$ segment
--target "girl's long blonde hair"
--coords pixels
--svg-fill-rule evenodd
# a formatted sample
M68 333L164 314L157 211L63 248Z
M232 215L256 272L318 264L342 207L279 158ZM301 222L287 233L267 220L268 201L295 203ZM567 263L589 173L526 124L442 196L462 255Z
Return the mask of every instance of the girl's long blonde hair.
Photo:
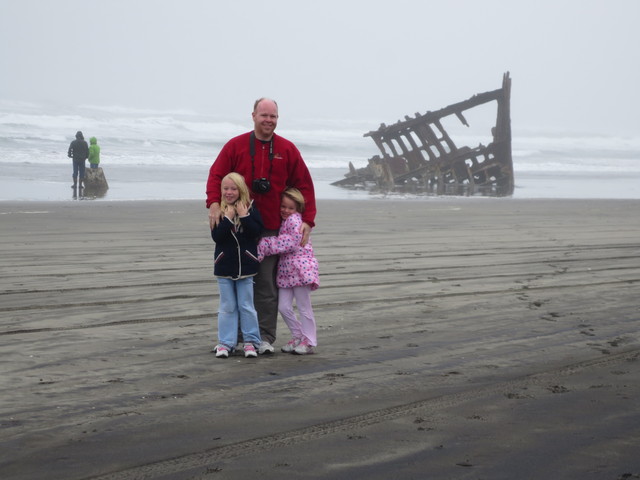
M237 187L239 192L239 196L235 203L231 206L234 206L238 203L242 203L249 208L252 202L250 196L249 190L247 185L242 175L236 172L231 172L222 178L221 185L224 180L228 179L232 181ZM223 213L228 205L229 205L222 196L220 206L221 210ZM234 224L239 227L240 221L237 214L234 218Z

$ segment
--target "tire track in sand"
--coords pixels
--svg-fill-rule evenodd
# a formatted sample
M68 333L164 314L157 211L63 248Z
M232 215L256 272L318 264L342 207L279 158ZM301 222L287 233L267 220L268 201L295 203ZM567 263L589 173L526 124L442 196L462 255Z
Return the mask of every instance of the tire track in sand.
M159 461L97 476L85 477L85 480L121 480L154 478L191 470L203 469L201 475L205 474L207 468L217 461L227 460L277 448L289 446L339 432L354 430L416 413L424 410L429 411L431 416L440 409L447 408L460 404L472 398L476 399L502 393L507 395L516 390L535 385L560 384L559 380L591 367L602 367L640 360L640 347L632 350L602 358L590 360L568 365L555 369L442 396L385 408L354 416L342 418L298 429L234 443L182 456Z

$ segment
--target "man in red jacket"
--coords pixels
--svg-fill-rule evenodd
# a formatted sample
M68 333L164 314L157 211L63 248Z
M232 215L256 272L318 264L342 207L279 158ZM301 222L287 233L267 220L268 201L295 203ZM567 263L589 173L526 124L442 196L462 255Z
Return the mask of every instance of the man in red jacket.
M313 181L297 147L290 141L274 133L278 118L278 106L274 100L262 98L255 102L252 114L254 130L233 138L225 144L210 169L207 185L207 198L206 205L209 210L209 220L211 228L221 219L220 203L221 195L220 184L223 177L233 171L240 173L250 188L253 200L262 217L265 229L262 235L267 236L277 235L281 222L280 211L281 193L288 187L295 187L304 195L306 205L302 224L303 244L307 243L311 229L315 224L316 207ZM260 354L273 353L274 349L271 344L275 341L278 310L278 291L275 281L278 256L265 257L255 278L254 302L258 314L262 343L259 349Z

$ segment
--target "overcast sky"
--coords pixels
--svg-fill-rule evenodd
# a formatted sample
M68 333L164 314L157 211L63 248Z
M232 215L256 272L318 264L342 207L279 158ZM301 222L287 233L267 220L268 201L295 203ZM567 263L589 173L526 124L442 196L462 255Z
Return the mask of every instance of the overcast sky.
M435 110L478 93L499 88L504 71L512 72L512 123L514 130L535 127L554 130L634 134L640 133L640 27L640 0L271 0L0 0L0 99L50 103L64 107L83 104L159 109L183 109L234 117L249 115L254 98L268 96L278 100L281 116L345 118L391 123L407 114Z

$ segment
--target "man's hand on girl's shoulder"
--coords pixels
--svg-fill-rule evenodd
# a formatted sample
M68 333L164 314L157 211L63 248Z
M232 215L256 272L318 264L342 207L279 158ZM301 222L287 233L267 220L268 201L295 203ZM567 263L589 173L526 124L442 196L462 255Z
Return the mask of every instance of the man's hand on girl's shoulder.
M219 203L214 202L210 205L209 210L209 220L210 228L212 229L221 221L222 214Z
M304 246L308 243L311 231L311 226L306 223L302 223L302 224L299 231L302 235L302 240L301 238L300 246Z

